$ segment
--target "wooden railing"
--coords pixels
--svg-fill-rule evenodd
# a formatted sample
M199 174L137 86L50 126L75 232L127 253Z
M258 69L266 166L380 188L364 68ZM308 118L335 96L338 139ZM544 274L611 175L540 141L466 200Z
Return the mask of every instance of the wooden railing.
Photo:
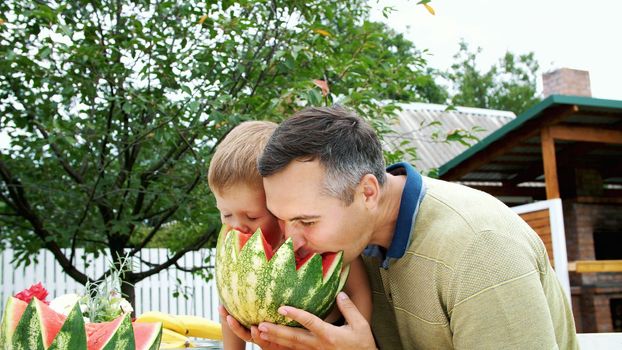
M579 260L577 261L572 261L568 263L568 270L579 273L585 273L608 272L622 272L622 260Z

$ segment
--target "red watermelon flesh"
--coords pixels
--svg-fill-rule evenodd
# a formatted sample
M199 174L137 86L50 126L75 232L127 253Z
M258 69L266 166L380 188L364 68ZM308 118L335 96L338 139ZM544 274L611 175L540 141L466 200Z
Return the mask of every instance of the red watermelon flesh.
M135 350L149 350L152 346L157 340L161 333L162 329L161 324L157 323L138 323L134 322L136 323L132 323L134 333L135 341Z
M87 335L87 350L99 350L103 348L110 340L114 335L123 320L123 315L118 317L113 321L97 323L87 323L85 327Z
M67 317L58 313L49 307L46 303L42 301L37 298L34 298L39 315L41 324L42 336L43 340L43 344L46 349L51 345L54 339L59 332Z
M329 252L328 253L324 253L320 256L322 256L322 258L323 276L325 279L329 271L335 262L336 256L337 258L337 253L333 253Z
M327 275L337 256L337 253L331 252L321 253L322 260L323 276L325 279ZM273 246L267 240L265 235L261 231L261 236L263 245L267 260L270 260L277 248L273 250ZM301 267L315 255L312 253L301 256L297 250L295 253L296 265L297 271ZM239 239L239 251L241 251L244 246L251 237L252 237L253 233L246 233L239 230L229 232L237 232ZM275 237L268 237L268 239L275 240Z
M335 262L336 256L337 258L337 253L330 252L326 252L321 254L322 260L322 267L323 277L326 278L328 273ZM301 256L295 251L296 265L296 269L299 269L312 258L316 254L312 253L308 254L305 256Z
M106 346L123 321L123 316L121 316L111 322L93 323L89 323L85 325L87 336L87 350L99 350ZM135 347L136 350L149 350L157 340L161 332L161 324L157 323L132 323L134 335Z

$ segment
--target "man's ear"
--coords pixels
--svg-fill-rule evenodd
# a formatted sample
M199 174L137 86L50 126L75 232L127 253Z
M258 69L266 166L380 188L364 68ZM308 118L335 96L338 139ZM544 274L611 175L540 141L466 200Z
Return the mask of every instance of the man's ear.
M380 197L380 187L379 183L377 179L374 175L370 174L365 174L362 178L359 184L359 191L362 193L365 206L369 209L373 209L377 207Z

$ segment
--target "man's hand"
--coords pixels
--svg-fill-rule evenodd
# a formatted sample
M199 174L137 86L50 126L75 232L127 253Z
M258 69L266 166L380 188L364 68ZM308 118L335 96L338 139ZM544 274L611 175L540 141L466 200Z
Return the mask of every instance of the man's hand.
M363 316L345 293L341 292L337 298L337 304L346 321L346 325L338 327L325 322L314 315L302 310L287 306L280 307L278 312L300 323L305 329L282 326L264 322L260 324L252 338L260 340L265 344L270 344L269 349L277 349L276 345L280 346L280 349L286 348L291 349L354 349L359 350L376 349L374 339L369 325Z

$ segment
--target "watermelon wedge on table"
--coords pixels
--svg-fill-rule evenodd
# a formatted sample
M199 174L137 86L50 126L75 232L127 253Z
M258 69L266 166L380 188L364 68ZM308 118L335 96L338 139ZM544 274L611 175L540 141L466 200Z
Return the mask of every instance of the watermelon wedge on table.
M86 324L86 332L88 341L87 344L87 349L91 350L116 349L135 349L135 342L129 314L127 314L109 322L95 323ZM115 346L111 347L112 343Z
M160 344L162 327L162 323L150 323L132 324L128 313L110 322L84 324L83 317L78 304L75 305L67 317L54 311L46 304L35 298L28 304L18 299L10 297L5 308L3 319L0 325L0 350L66 350L107 350L120 349L157 350Z
M132 324L135 340L136 350L155 350L159 349L161 341L162 333L162 323L143 323L133 322Z
M57 313L51 309L48 305L34 297L20 316L19 321L12 332L10 326L6 343L8 347L16 350L27 349L79 349L84 347L86 343L86 336L84 332L84 322L80 311L78 307L74 307L67 317ZM11 325L15 323L15 318L12 317Z
M10 343L13 334L16 328L18 323L22 316L28 305L27 303L19 299L13 297L9 297L7 301L0 326L0 346L3 350L6 344Z
M160 344L162 329L161 324L155 323L132 323L130 320L130 315L126 313L125 317L120 317L110 322L86 324L86 332L88 341L86 349L91 350L124 349L149 350L157 350ZM116 344L112 347L105 347L110 344Z

